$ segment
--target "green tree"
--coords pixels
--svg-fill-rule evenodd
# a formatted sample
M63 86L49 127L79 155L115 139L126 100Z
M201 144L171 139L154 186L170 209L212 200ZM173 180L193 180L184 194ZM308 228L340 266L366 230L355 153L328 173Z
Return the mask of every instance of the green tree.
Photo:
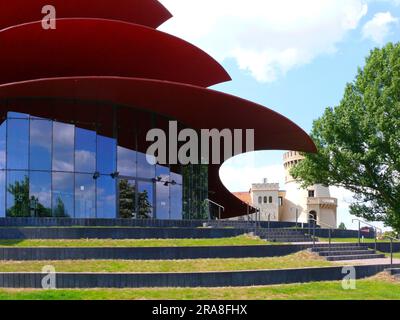
M347 229L344 223L342 222L341 222L338 228L338 229L342 230L346 230Z
M323 116L314 122L311 136L318 149L318 154L306 154L305 159L292 169L292 175L306 186L317 183L347 188L354 193L354 202L350 208L351 214L372 221L381 221L399 231L400 227L400 94L400 44L390 44L381 49L374 49L367 58L365 68L359 69L355 80L346 86L344 96L339 105L334 108L327 108Z

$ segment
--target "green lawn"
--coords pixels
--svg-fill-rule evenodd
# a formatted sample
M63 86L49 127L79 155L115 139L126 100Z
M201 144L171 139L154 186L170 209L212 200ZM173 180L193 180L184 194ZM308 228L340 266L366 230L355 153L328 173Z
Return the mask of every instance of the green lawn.
M261 258L227 259L207 259L185 260L153 260L149 261L143 260L77 260L43 261L0 261L0 272L41 272L43 266L50 265L54 266L57 272L190 272L213 271L231 271L246 270L279 269L332 266L334 264L305 251L283 257Z
M194 289L182 288L172 289L166 288L144 289L115 289L71 290L53 290L49 291L37 290L0 290L0 299L19 300L25 299L34 300L113 300L117 299L124 300L152 300L159 299L164 300L168 299L179 300L236 300L240 299L249 300L320 300L324 299L331 300L400 300L400 282L395 282L388 279L368 279L357 281L357 290L344 290L341 285L341 282L322 282L302 284L256 287L228 288L192 288Z
M0 240L0 247L172 247L187 246L191 247L196 246L233 246L256 245L265 245L269 243L259 238L246 235L236 237L212 239L138 239L122 240L100 239L60 240L38 240L34 239L18 240Z

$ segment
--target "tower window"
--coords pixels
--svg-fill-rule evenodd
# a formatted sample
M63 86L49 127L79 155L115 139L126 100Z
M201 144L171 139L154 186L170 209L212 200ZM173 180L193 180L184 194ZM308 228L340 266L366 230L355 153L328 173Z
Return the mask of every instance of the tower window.
M313 190L308 190L308 197L313 198L315 197L315 191Z
M258 197L258 203L261 204L262 204L262 197L260 197L262 196Z
M269 203L272 204L273 202L273 198L271 195L269 198Z
M265 195L264 200L265 205L267 202L267 197Z

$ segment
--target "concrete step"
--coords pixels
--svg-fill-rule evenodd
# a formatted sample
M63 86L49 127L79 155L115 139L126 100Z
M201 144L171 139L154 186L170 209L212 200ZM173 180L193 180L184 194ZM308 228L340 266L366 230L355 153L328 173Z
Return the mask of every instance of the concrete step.
M373 254L377 253L373 250L352 250L346 251L340 250L342 251L324 251L317 253L321 256L346 256L351 255L349 256L356 255L366 255Z
M332 246L329 249L329 246L323 247L316 247L312 249L312 251L317 253L321 252L332 251L364 251L370 249L367 247L357 247L359 246L350 247Z
M376 259L385 258L385 255L383 254L363 254L359 255L351 255L333 256L329 256L325 258L329 261L333 261L352 260L359 260L372 259Z
M332 242L330 245L332 247L336 246L337 247L359 247L358 243L348 243ZM327 247L329 246L329 243L321 243L315 246L318 248L319 247ZM360 247L368 247L368 244L361 244Z

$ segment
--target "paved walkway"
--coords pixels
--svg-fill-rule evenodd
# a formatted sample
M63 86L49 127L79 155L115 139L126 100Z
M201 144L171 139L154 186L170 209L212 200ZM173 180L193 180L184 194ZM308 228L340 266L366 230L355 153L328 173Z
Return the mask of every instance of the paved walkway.
M337 264L356 265L381 265L390 264L390 258L381 258L379 259L373 259L353 260L349 260L335 261L333 262ZM393 264L395 264L400 265L400 259L393 259Z

